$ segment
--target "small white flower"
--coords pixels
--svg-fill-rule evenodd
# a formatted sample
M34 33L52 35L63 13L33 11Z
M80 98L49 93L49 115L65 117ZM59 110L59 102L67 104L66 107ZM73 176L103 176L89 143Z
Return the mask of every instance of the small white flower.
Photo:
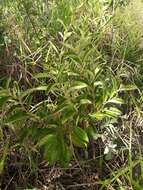
M104 154L108 154L109 152L110 151L108 146L106 146L104 150Z

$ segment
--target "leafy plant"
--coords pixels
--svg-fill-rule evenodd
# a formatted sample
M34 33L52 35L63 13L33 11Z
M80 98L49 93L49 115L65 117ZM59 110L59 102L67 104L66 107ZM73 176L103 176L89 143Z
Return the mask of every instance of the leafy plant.
M137 150L139 158L133 160L132 151L132 147L135 142L133 138L140 129L133 129L138 118L142 119L142 107L143 103L142 86L142 23L138 23L139 14L136 10L137 7L141 8L142 2L114 1L78 0L46 1L40 0L31 1L15 0L14 2L10 0L6 0L0 4L1 13L0 36L0 44L1 48L0 63L0 75L0 137L2 144L1 149L0 172L3 173L10 157L15 150L26 152L30 165L31 170L38 171L37 158L44 159L51 165L58 164L67 167L71 159L76 159L76 151L81 150L86 153L89 151L88 159L95 157L90 155L91 145L98 144L94 151L98 152L97 158L102 156L101 165L105 157L106 163L113 161L115 157L120 157L121 153L128 156L128 162L124 157L124 162L128 163L125 168L121 163L121 169L115 170L109 166L110 175L104 181L100 181L101 188L108 188L109 184L114 187L115 182L121 190L129 185L137 189L141 186L140 182L132 177L132 173L134 169L138 164L142 165L142 153L139 146L134 148ZM124 176L124 182L121 180Z

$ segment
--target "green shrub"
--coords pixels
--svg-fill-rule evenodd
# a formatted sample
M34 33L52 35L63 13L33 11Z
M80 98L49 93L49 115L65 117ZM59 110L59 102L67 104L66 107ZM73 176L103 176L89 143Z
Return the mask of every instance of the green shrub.
M118 140L124 144L124 137L122 138L121 128L126 119L128 114L134 109L135 115L141 117L142 111L142 49L141 45L142 35L142 29L136 20L136 11L132 16L132 11L135 4L124 7L125 1L99 1L93 0L85 1L81 0L61 1L28 1L18 0L14 2L9 0L1 5L2 15L2 26L0 26L5 32L0 33L0 45L6 48L3 49L6 60L0 59L1 66L6 69L6 73L4 77L0 77L0 101L1 129L0 133L3 144L2 158L0 164L0 171L2 172L4 168L4 164L11 152L18 148L23 147L28 152L28 156L40 153L50 164L59 163L65 167L75 155L74 150L79 147L86 151L90 141L96 142L97 138L103 141L108 139L108 143L104 144L106 159L111 159L116 149L120 151L114 142ZM112 182L119 177L113 172L114 180L109 179L108 183ZM13 132L7 132L10 137L5 139L4 135L7 129ZM102 185L107 187L106 182ZM135 186L139 185L134 181Z

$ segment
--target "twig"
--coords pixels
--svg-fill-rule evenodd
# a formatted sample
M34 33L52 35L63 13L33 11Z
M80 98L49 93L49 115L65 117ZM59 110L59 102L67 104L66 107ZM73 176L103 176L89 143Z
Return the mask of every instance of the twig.
M72 185L67 186L67 190L68 189L76 187L80 187L87 186L89 187L99 184L98 182L93 182L95 183L85 183Z
M13 176L8 183L4 190L8 190L7 189L12 181L15 175L13 175Z

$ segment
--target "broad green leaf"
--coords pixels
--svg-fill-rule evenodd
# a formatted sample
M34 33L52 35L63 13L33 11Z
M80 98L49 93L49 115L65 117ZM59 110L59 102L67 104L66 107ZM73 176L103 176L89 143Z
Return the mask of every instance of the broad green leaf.
M79 127L75 127L71 135L72 142L77 146L82 147L86 147L88 142L89 142L88 136L86 132L81 128Z
M3 89L4 90L0 90L0 97L8 97L9 96L9 92L8 91Z
M62 114L62 124L66 123L68 120L72 118L72 120L75 113L75 109L73 107L69 107L67 110L66 108Z
M38 142L38 144L36 145L41 146L50 141L52 141L50 140L54 138L55 139L56 138L54 134L49 134L45 136Z
M45 158L50 162L48 163L53 164L55 162L60 162L64 167L69 161L71 156L69 150L68 146L67 145L64 141L63 136L59 136L56 134L49 134L47 135L38 142L38 146L43 146L44 144L45 154Z
M76 81L72 87L71 86L71 90L77 90L82 89L88 87L88 85L84 82L80 81Z
M87 144L89 141L86 131L85 133L85 129L84 131L83 129L79 127L75 127L74 132L81 140L86 142Z
M57 135L55 134L49 134L47 135L38 142L39 147L40 146L44 146L45 154L44 152L45 157L51 164L57 161L59 157L59 146L58 146L59 144L57 140Z
M64 141L63 137L60 137L59 141L60 147L60 149L59 160L62 166L67 166L68 162L69 163L71 156L71 154L69 148L65 142Z
M120 104L124 104L124 103L123 99L119 98L114 98L109 100L105 103L107 104L107 103Z
M20 110L17 110L17 111L6 119L6 123L11 123L24 119L28 116L27 113Z
M75 146L85 148L87 145L88 144L78 138L74 133L71 135L71 138L72 142Z
M80 104L92 104L92 102L88 99L81 99L80 102Z
M96 112L96 113L89 114L90 117L94 119L101 120L106 116L104 113L100 112Z
M119 90L117 91L130 91L138 89L136 85L121 85Z
M120 116L122 113L119 109L112 107L108 109L106 108L104 109L104 113L108 116L115 117Z
M47 142L47 143L44 147L45 151L44 154L45 158L49 161L50 164L54 164L55 162L59 161L60 157L59 154L60 156L60 144L57 142L58 141L53 139L51 142Z

